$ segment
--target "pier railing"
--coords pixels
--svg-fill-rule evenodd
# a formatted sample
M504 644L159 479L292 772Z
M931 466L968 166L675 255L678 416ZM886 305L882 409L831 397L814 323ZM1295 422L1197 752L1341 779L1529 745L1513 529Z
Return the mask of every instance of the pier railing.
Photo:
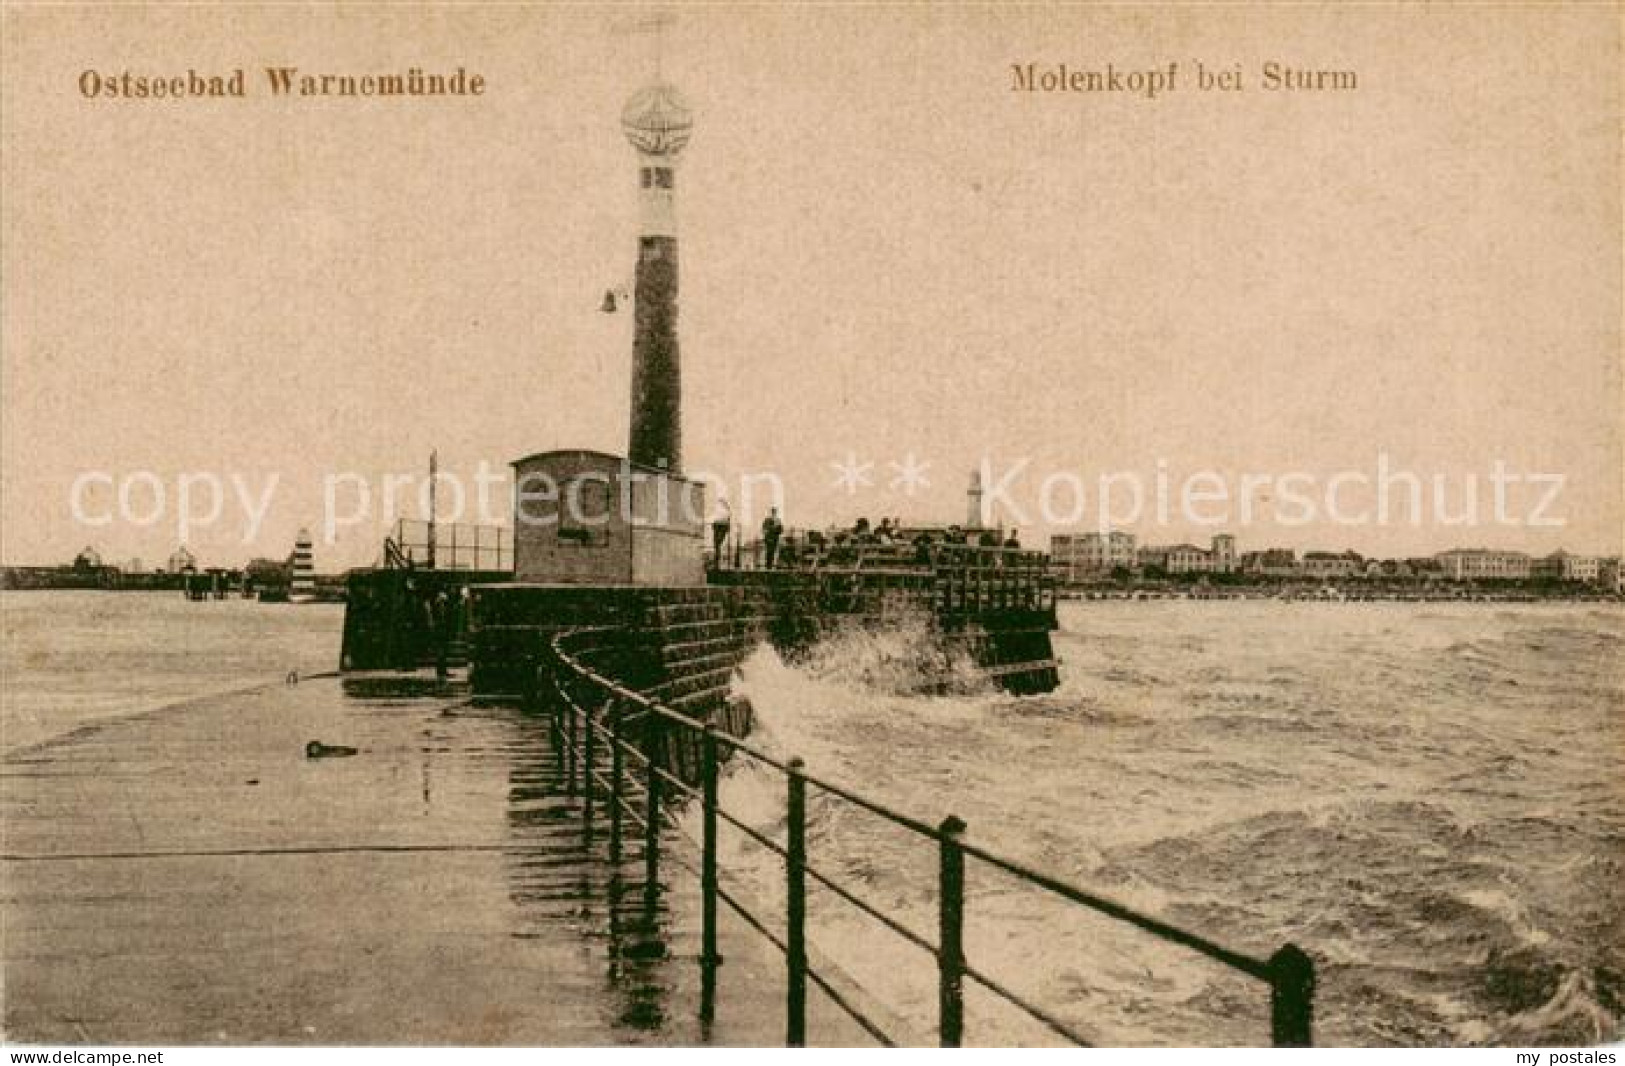
M911 591L928 598L941 617L972 616L999 611L1052 611L1055 605L1057 584L1047 553L997 546L940 543L918 546L908 543L855 543L805 549L796 553L793 563L780 562L777 569L807 575L829 588L877 591ZM732 561L721 569L732 575L756 573L765 569L762 542L751 541L736 549Z
M1265 959L1241 952L1076 886L964 839L967 823L951 814L933 824L809 773L800 758L781 759L627 687L589 662L607 630L577 630L559 634L551 642L552 669L543 670L555 744L564 760L567 790L580 797L584 834L591 839L601 821L607 822L611 860L621 862L631 820L641 833L645 891L651 907L660 890L663 830L672 804L685 799L699 804L701 815L700 865L701 913L701 1019L711 1020L716 1010L718 903L724 903L786 958L785 1041L792 1047L806 1044L807 990L813 984L878 1043L892 1047L896 1040L834 975L821 972L809 962L807 904L810 880L933 960L938 977L938 1037L941 1047L960 1047L965 1035L964 988L970 981L1073 1045L1092 1046L1086 1034L970 959L964 941L966 859L976 860L1054 898L1117 921L1260 982L1268 989L1272 1044L1283 1047L1311 1046L1315 973L1313 959L1289 942ZM936 935L911 928L808 859L807 797L814 789L900 828L937 850L939 900ZM783 860L787 888L781 934L739 894L723 887L718 864L718 824L725 823ZM785 790L788 831L783 845L719 803L719 768L733 756L747 758L781 776Z
M931 550L938 613L975 615L987 612L1011 610L1042 611L1054 610L1056 587L1047 554L1019 549L953 545L936 545Z

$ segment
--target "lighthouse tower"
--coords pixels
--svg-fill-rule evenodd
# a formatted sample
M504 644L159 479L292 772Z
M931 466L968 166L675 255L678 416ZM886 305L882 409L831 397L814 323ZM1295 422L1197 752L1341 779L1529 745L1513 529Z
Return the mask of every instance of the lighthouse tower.
M677 586L704 585L705 483L681 477L681 380L677 329L678 283L675 196L677 162L692 130L692 114L674 87L658 78L630 97L621 114L622 131L637 153L640 225L634 296L634 335L629 442L626 459L595 451L567 450L539 453L513 461L515 485L552 484L559 490L539 500L526 493L515 493L514 574L516 581L543 584ZM615 310L615 302L606 298L605 310Z
M681 472L681 378L677 330L678 280L675 199L677 159L690 138L693 113L672 85L658 80L633 94L623 109L620 125L638 155L641 220L634 295L635 333L633 361L629 458L633 463Z
M983 500L983 490L980 469L972 472L967 494L967 515L965 528L975 530L986 528Z
M298 532L291 558L291 598L297 600L314 598L315 592L313 549L313 541L308 529L301 528Z

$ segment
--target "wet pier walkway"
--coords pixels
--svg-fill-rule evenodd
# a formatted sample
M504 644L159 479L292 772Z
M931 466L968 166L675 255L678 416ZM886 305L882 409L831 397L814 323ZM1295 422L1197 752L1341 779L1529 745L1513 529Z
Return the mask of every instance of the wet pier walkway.
M653 912L646 908L639 843L633 839L620 863L609 863L605 840L584 843L577 800L567 799L545 722L504 707L475 707L431 686L324 678L205 699L93 727L5 757L0 801L5 1037L19 1042L121 1044L774 1045L784 1037L784 963L769 945L723 910L717 1019L699 1022L699 899L694 878L674 862L663 866L664 889ZM822 1001L809 1003L810 1040L833 1045L868 1044L862 1032ZM310 740L357 748L351 757L306 758Z

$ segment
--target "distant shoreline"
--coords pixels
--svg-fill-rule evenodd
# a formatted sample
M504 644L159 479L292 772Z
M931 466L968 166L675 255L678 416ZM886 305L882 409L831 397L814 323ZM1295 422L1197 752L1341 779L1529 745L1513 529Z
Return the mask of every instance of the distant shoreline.
M1205 601L1267 601L1305 603L1353 603L1370 602L1427 604L1476 603L1562 603L1625 604L1625 595L1601 590L1565 591L1472 588L1415 590L1367 589L1332 586L1319 589L1305 587L1288 589L1262 586L1197 587L1133 586L1118 588L1064 588L1057 591L1057 600L1071 602L1200 600Z
M1289 593L1276 589L1252 588L1171 588L1142 587L1123 589L1059 589L1056 598L1062 602L1165 602L1169 601L1319 603L1412 603L1417 604L1526 603L1531 604L1556 603L1625 605L1625 595L1605 592L1575 593L1539 593L1502 590L1463 590L1452 592L1377 592L1366 590L1333 590L1338 594L1325 594L1302 589ZM0 593L80 592L169 594L174 590L146 587L52 586L21 587L0 586ZM342 598L310 601L330 604L343 603Z
M287 579L273 580L246 578L243 571L220 568L177 572L153 571L124 571L119 568L101 565L81 568L70 566L24 566L2 565L0 569L0 591L73 591L160 592L186 594L188 590L209 590L212 598L252 598L263 592L281 592L285 599L288 586ZM335 601L342 600L346 582L345 574L316 574L313 581L321 598ZM226 594L222 597L212 596L216 589Z

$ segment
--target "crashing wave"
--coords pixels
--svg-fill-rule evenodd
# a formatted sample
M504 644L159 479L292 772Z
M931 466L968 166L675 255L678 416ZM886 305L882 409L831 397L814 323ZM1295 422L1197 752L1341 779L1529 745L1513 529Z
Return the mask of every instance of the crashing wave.
M818 680L884 695L977 695L991 690L991 683L964 644L949 640L926 614L910 614L891 617L879 624L848 623L809 647L790 656L791 664Z

